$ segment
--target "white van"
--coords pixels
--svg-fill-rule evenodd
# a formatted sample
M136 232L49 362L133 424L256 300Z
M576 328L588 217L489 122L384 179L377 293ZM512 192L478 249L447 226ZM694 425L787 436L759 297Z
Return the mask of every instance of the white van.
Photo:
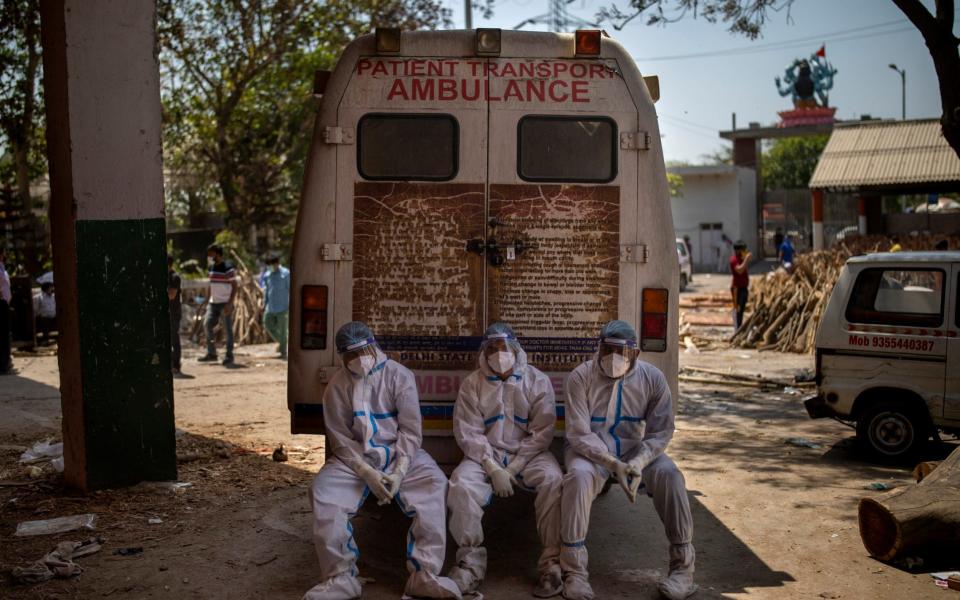
M384 351L416 373L424 421L425 446L441 464L459 460L451 435L452 408L462 378L474 369L482 332L491 322L506 321L517 331L532 363L550 376L558 393L558 430L563 424L562 384L565 374L592 355L600 326L610 319L623 318L638 327L643 359L663 369L677 394L677 265L672 219L654 101L658 93L655 79L644 80L626 50L597 30L565 34L495 30L401 32L394 29L380 29L349 44L329 78L318 77L323 97L314 130L293 249L288 397L293 433L323 433L321 392L339 364L332 340L339 326L354 319L368 323Z
M868 451L881 458L898 459L914 456L938 430L954 434L960 434L960 284L960 252L898 252L849 258L834 288L816 335L816 378L819 395L804 402L811 418L831 417L856 424L857 438Z

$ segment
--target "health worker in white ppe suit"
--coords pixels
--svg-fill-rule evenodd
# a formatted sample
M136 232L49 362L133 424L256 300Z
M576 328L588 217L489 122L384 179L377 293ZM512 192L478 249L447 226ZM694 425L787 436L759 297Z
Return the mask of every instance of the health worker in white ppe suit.
M486 330L478 359L478 367L462 383L453 411L453 433L465 457L451 476L447 502L450 512L449 531L458 546L457 563L448 574L464 594L475 592L485 576L487 561L481 522L485 507L491 503L493 496L504 497L513 495L516 489L535 493L536 525L542 545L538 566L539 580L533 591L534 596L545 598L559 594L563 588L559 560L560 493L562 472L557 461L548 449L554 434L556 418L554 394L550 380L540 371L527 363L526 355L508 324L495 323Z
M341 327L334 340L344 366L335 373L324 391L323 406L326 437L333 453L313 480L310 497L314 520L313 536L320 567L321 582L306 593L303 600L346 600L360 597L361 589L356 563L359 556L350 521L371 492L381 505L395 500L405 515L414 519L407 535L406 563L409 574L403 598L462 598L454 581L439 575L445 555L447 479L435 462L421 447L422 437L420 408L414 376L407 368L388 358L379 348L370 329L364 323L352 322Z
M586 541L591 505L610 477L616 478L632 503L641 488L651 496L670 543L668 576L658 584L660 593L669 600L680 600L692 595L698 587L693 583L695 553L692 543L693 525L684 478L675 464L664 452L675 430L670 389L663 373L655 367L638 359L637 336L632 327L623 321L611 321L602 328L597 352L594 359L581 364L569 376L566 383L566 471L562 488L561 563L564 575L564 598L571 600L588 600L594 597L588 578Z

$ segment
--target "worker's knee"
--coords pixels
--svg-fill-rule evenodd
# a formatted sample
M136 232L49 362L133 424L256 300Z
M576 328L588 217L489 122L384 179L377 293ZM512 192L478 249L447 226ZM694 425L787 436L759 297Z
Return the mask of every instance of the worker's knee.
M576 493L586 493L592 485L595 474L592 470L577 468L571 468L562 478L562 484L564 491L569 490Z

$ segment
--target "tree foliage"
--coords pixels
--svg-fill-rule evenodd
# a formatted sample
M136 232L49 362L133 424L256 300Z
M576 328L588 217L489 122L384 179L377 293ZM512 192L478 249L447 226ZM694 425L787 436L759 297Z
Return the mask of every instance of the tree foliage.
M433 27L446 21L446 12L432 0L337 0L321 3L292 0L160 0L158 7L164 123L165 165L168 171L168 202L173 211L188 215L213 207L226 212L229 228L245 234L251 225L270 225L289 228L295 211L316 106L311 94L314 71L331 68L342 49L353 38L378 26L399 26L407 29Z
M761 160L761 171L764 188L768 190L781 189L806 189L821 154L829 138L828 133L814 136L781 138L774 141Z
M43 137L43 106L42 102L40 24L38 0L2 0L0 7L0 148L5 154L0 161L0 185L13 188L23 211L29 214L33 204L30 192L30 183L45 172L46 164Z
M646 17L646 25L663 25L678 21L688 16L695 18L702 18L711 23L722 22L727 25L730 32L745 35L751 39L758 38L770 12L785 11L789 19L789 10L795 0L629 0L629 4L621 10L616 4L600 9L597 20L609 22L618 30L638 17Z

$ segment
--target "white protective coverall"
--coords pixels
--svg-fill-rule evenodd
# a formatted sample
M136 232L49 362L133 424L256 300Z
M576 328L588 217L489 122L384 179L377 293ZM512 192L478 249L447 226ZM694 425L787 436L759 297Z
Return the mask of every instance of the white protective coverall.
M462 383L453 411L453 430L455 438L465 456L451 476L448 498L450 512L449 531L458 545L457 565L451 572L452 578L470 591L475 590L485 575L487 559L481 523L484 508L492 502L493 488L482 464L491 459L515 472L519 487L535 494L536 527L543 547L537 566L542 577L552 572L558 586L560 582L559 554L560 496L562 472L557 461L548 449L554 435L556 418L554 392L550 380L539 370L528 364L524 351L514 342L515 361L512 374L504 382L491 369L481 350L477 367Z
M409 576L403 597L460 598L459 590L449 578L439 576L445 556L447 479L432 457L420 448L422 440L421 417L415 379L410 370L388 358L378 348L376 365L367 376L359 377L343 367L333 376L324 393L323 404L327 440L334 452L315 478L309 494L314 517L313 534L322 581L305 595L304 600L345 600L359 597L361 592L356 563L360 553L354 541L350 521L371 491L355 470L359 460L382 472L403 457L410 463L395 498L402 511L413 520L407 536L406 559Z
M692 578L695 554L692 543L693 523L683 475L664 451L675 430L670 390L663 373L654 366L637 359L629 372L619 379L610 378L601 368L596 355L594 359L581 364L569 376L566 383L566 470L562 490L561 563L565 577L565 594L577 587L589 589L587 582L587 551L585 545L592 503L612 474L603 465L614 459L626 462L641 456L643 486L652 498L670 543L670 573L683 571ZM581 599L593 597L590 591L584 594L572 593L570 597Z

